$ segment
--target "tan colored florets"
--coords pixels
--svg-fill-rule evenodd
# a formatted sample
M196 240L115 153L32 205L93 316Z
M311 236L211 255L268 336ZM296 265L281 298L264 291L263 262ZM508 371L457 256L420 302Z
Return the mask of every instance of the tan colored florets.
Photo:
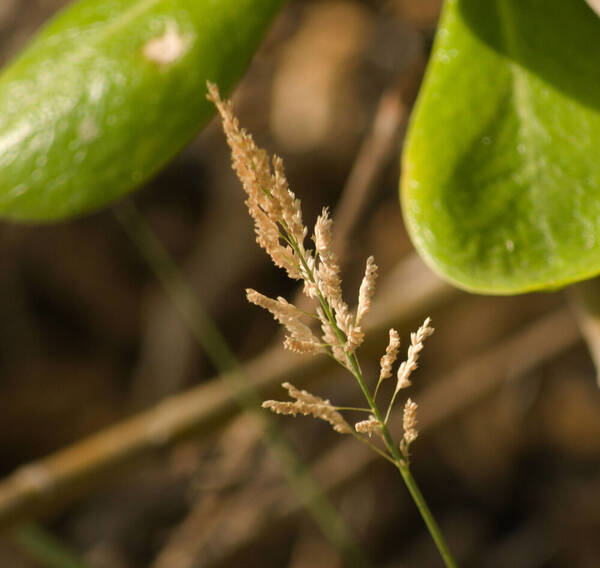
M367 434L370 438L374 432L380 434L381 432L382 425L380 421L375 418L377 417L370 415L369 419L358 422L355 425L355 429L358 433Z
M301 279L299 268L301 263L295 250L287 244L282 244L282 222L287 230L295 238L298 249L304 251L303 243L307 230L302 221L302 215L300 202L289 188L281 160L275 156L272 169L267 152L257 147L251 135L241 128L233 112L231 101L221 101L218 89L214 84L208 82L208 93L207 98L215 104L222 118L223 129L232 153L232 166L238 176L247 195L246 205L255 223L255 230L258 243L271 257L275 265L286 270L290 278Z
M419 355L423 347L423 341L434 332L434 328L430 327L431 319L427 318L416 333L411 333L411 345L409 346L407 360L402 363L398 370L396 392L411 385L409 378L412 372L417 368L418 364Z
M266 152L256 146L253 139L239 124L229 101L222 101L215 85L208 83L208 99L215 103L222 119L224 132L232 152L232 165L242 183L247 196L246 204L253 219L257 242L269 254L276 266L285 269L290 277L303 281L305 294L316 301L317 306L313 314L302 312L282 298L270 298L250 289L246 291L250 302L269 311L288 331L283 344L287 349L300 353L326 352L354 374L364 392L367 388L355 352L364 340L363 322L371 306L378 269L372 256L368 258L359 291L356 312L351 311L343 299L340 267L333 248L332 221L328 209L324 208L316 221L313 235L314 251L304 247L308 231L302 220L301 204L289 187L281 159L275 156L271 162ZM370 438L374 432L381 435L390 457L397 456L395 448L391 450L387 422L399 390L410 385L410 375L417 367L424 340L434 331L428 317L418 331L412 334L407 359L400 366L397 373L397 384L384 419L377 419L381 414L374 401L381 381L390 377L398 355L400 340L397 330L391 329L385 354L381 357L379 379L372 399L367 396L372 415L350 427L336 407L326 400L284 382L292 401L265 401L262 406L280 414L313 416L331 424L334 430L341 433L365 434ZM417 437L416 404L408 399L404 408L403 433L399 448L408 462L409 446ZM305 315L314 315L320 323L322 334L321 339L302 321ZM372 443L359 435L363 442Z
M208 83L208 99L215 103L222 118L224 132L232 152L232 163L247 195L246 204L254 221L258 244L269 254L276 266L285 269L290 277L304 280L304 292L310 297L325 301L331 314L320 313L324 341L330 348L335 358L342 362L345 358L344 350L351 354L363 340L364 335L342 298L340 272L339 265L333 250L331 227L332 222L327 209L323 210L316 223L313 237L316 249L314 253L305 249L304 241L308 231L302 220L301 204L289 187L281 159L275 156L271 165L265 151L257 147L250 135L240 127L229 101L222 101L216 86ZM294 351L315 352L321 350L322 345L297 325L296 320L283 314L279 306L266 298L253 295L251 301L271 311L290 330L290 338L286 340L286 346ZM360 310L362 314L365 310L364 304ZM345 338L340 337L338 330L343 334ZM330 317L335 319L335 325Z
M359 290L359 299L355 324L359 325L364 317L368 312L370 308L372 298L374 294L376 277L378 268L374 261L374 257L370 256L367 260L366 265L365 274Z
M323 328L331 327L330 331L324 331L324 335L330 339L335 337L335 343L331 343L350 353L354 350L352 346L359 338L353 334L353 317L347 305L343 300L341 287L340 268L335 254L333 250L332 233L332 222L327 208L323 208L321 215L317 218L313 237L319 262L315 274L315 287L320 292L331 308L333 317L338 328L346 337L346 341L342 344L335 331L329 318L322 312L323 317L321 319Z
M304 251L304 240L307 236L308 230L303 222L302 215L301 202L290 189L285 173L283 162L280 157L274 155L273 160L274 175L272 178L272 194L273 200L279 204L282 219L285 224L287 230L294 238L301 250Z
M339 310L343 304L341 287L340 268L333 250L332 231L332 222L327 208L323 208L321 215L319 215L315 224L313 239L319 259L318 274L318 281L319 287L323 295L327 298L334 309Z
M385 352L380 361L380 375L379 380L381 381L392 376L392 368L397 358L400 344L400 338L398 332L393 329L389 329L389 342Z
M409 456L409 446L418 438L417 421L417 413L418 405L409 398L405 404L403 415L403 430L404 432L402 440L400 444L400 448L404 457L408 460Z
M375 282L377 274L377 267L372 256L367 259L365 273L359 291L359 297L356 315L354 318L348 313L343 313L343 328L347 336L347 340L345 346L345 350L349 353L353 353L361 345L364 340L364 333L361 324L362 320L369 311L375 288Z
M305 341L299 340L291 336L286 336L284 339L283 344L285 348L296 353L303 354L316 354L324 351L324 346L318 343L311 341Z
M319 340L314 335L308 326L301 322L300 318L303 314L294 306L281 297L276 300L263 295L252 289L247 289L246 292L248 301L269 311L274 317L278 321L286 328L290 335L286 339L284 345L288 348L294 351L315 353L323 350Z
M322 338L324 343L330 347L333 358L344 367L348 367L348 364L345 352L335 332L333 327L323 312L322 308L317 307L316 312L321 322L321 329L323 333Z
M330 401L311 394L304 390L300 390L289 383L285 381L282 385L288 392L291 398L295 398L295 402L285 402L270 400L263 402L262 407L267 408L278 414L283 414L296 416L297 414L310 415L314 417L330 423L335 431L344 434L351 433L351 429L349 425L343 418L341 414L331 405Z
M364 339L364 333L361 327L354 325L349 325L347 333L347 340L344 348L349 354L353 354L359 346L363 343Z

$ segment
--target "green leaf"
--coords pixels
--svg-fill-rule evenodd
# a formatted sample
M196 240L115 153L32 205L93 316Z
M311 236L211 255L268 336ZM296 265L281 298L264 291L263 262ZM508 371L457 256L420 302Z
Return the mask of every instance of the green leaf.
M600 20L582 0L447 0L437 35L430 64L411 123L403 157L402 200L407 227L419 252L430 266L461 288L482 293L508 294L555 288L600 274Z
M207 78L217 83L226 94L244 72L267 27L284 0L79 0L53 19L21 55L0 75L0 215L18 220L47 220L63 218L98 208L135 188L167 162L207 122L214 109L205 99Z

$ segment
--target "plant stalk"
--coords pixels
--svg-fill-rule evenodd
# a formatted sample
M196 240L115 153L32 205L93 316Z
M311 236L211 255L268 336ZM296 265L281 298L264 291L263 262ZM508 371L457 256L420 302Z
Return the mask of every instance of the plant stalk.
M444 563L447 568L457 568L457 564L452 555L444 538L440 528L436 520L428 506L415 480L410 471L409 466L405 463L396 463L397 467L400 472L407 487L424 521Z
M381 429L385 444L393 458L394 464L400 472L409 492L419 511L446 567L447 568L457 568L457 564L451 553L439 526L427 504L414 478L406 461L402 456L387 427L387 423L383 422L381 414L365 382L357 362L356 355L347 356L354 375L375 417L382 424Z
M355 377L375 418L380 422L384 442L391 456L386 458L394 464L399 470L408 489L447 568L457 568L457 565L446 543L440 528L436 521L410 471L408 464L401 454L399 448L394 442L387 427L387 421L398 391L394 393L384 420L365 381L356 355L351 354L344 350L351 372ZM342 347L345 347L344 335L337 324L331 306L317 286L317 298ZM300 261L309 280L315 285L316 279L304 257L298 244L283 222L282 227L284 232L283 236L293 249ZM378 453L383 454L379 449L374 447Z

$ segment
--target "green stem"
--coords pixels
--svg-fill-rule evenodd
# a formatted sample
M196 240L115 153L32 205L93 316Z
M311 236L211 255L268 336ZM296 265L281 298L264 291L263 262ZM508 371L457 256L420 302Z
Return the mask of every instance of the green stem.
M410 472L409 467L392 438L385 422L383 422L380 412L366 385L356 361L356 355L347 356L353 368L353 372L362 390L364 395L373 411L374 416L382 423L382 434L386 445L393 458L394 463L400 472L407 487L414 501L447 568L457 568L457 565L446 543L440 528L426 502L415 480Z
M388 461L393 465L396 466L395 461L386 453L364 437L359 434L355 432L351 432L353 436L362 443L366 445L372 450L379 454L382 457Z
M377 383L373 396L373 400L376 401L377 395L383 379L380 378Z
M383 423L387 425L390 415L392 409L397 396L399 390L395 390L392 397L390 401L386 412L384 421Z
M446 543L439 526L427 504L407 464L401 464L397 466L410 493L430 533L447 568L457 568L457 564L452 555Z

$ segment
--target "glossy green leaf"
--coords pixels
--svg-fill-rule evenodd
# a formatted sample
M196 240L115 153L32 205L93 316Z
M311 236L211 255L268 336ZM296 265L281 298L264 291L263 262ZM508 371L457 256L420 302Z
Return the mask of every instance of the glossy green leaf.
M403 157L402 200L407 227L419 252L434 269L460 287L476 292L506 294L559 287L600 274L600 20L583 0L447 0L439 27L431 60L412 120Z
M226 94L245 70L262 36L283 0L79 0L53 19L19 57L5 69L0 78L0 216L23 220L46 220L62 218L98 208L133 189L159 169L191 138L213 113L213 107L205 99L207 79L214 80Z

